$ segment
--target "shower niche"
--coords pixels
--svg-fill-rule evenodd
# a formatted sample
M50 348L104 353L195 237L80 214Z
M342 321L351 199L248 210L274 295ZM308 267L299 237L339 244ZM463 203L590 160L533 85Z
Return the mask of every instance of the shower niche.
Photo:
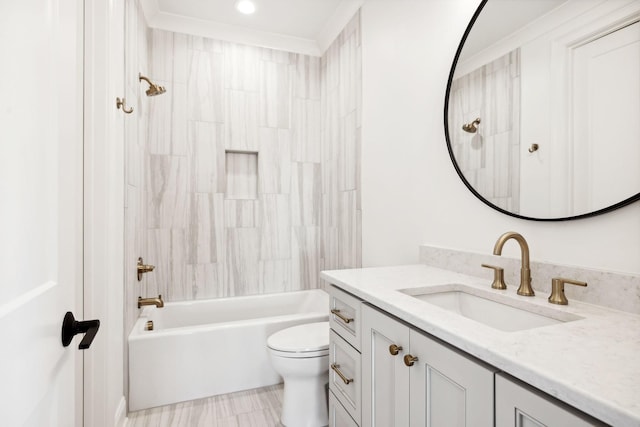
M225 151L226 190L225 199L242 200L258 200L258 152L236 151Z

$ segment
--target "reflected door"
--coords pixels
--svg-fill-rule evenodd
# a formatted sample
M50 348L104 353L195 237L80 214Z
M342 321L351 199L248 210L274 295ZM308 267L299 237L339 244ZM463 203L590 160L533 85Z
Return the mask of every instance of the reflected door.
M573 176L574 212L586 212L621 201L635 194L640 186L640 135L640 21L581 45L573 50L573 145L574 155Z

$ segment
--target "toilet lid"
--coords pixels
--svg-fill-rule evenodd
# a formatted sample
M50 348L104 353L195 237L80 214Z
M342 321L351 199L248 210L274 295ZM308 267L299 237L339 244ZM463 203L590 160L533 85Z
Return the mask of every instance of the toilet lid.
M267 340L268 347L274 350L285 352L314 352L320 350L325 350L329 348L329 322L318 322L316 323L305 324L284 329L273 334Z

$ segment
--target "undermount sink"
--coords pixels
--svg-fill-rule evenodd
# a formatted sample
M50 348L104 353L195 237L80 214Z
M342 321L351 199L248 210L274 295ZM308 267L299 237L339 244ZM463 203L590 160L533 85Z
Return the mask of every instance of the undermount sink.
M454 284L434 287L415 289L407 289L399 291L417 299L455 313L499 330L510 332L535 328L563 323L581 319L581 317L549 308L533 305L524 301L517 301L504 295L461 285Z

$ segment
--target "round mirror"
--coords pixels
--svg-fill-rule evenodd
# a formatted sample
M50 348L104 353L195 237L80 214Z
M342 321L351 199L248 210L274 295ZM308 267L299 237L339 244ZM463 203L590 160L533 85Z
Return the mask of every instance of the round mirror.
M477 9L458 48L450 74L445 101L445 132L450 155L457 172L467 187L483 202L503 213L520 218L546 221L575 219L601 214L640 200L640 1L608 0L589 2L578 0L484 0Z

